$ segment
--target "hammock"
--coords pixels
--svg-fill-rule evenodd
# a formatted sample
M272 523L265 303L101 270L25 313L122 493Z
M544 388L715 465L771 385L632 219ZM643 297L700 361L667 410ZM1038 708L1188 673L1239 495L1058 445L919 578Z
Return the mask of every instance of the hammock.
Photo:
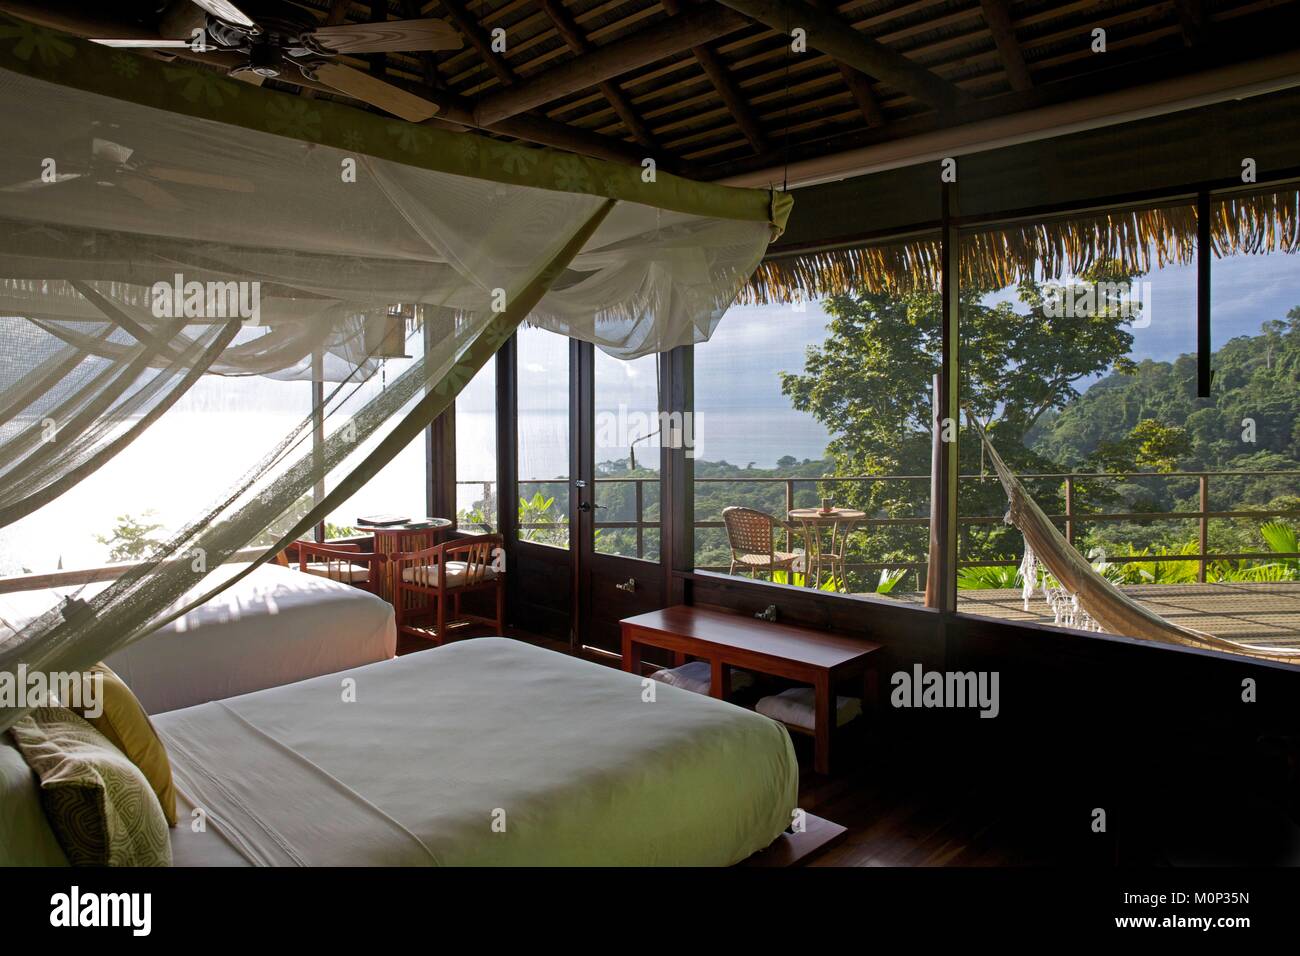
M1171 623L1121 591L1101 574L1067 541L1004 462L977 421L968 413L968 421L979 437L1010 502L1005 521L1020 530L1025 540L1025 556L1021 566L1026 604L1034 589L1040 561L1060 585L1060 589L1044 586L1058 624L1201 649L1245 654L1290 663L1300 662L1300 650L1244 644Z

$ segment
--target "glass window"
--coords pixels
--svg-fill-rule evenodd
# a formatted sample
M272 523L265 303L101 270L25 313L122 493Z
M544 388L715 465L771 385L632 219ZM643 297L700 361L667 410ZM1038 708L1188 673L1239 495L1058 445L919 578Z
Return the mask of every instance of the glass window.
M843 254L850 273L862 264L863 288L848 288L814 302L732 308L709 341L695 348L695 545L697 567L845 593L872 594L915 600L924 589L928 549L931 383L940 366L940 297L930 278L917 279L906 264L937 260L937 241L927 238Z
M568 338L534 327L522 327L517 334L518 532L520 540L562 548L569 546L569 348Z
M497 426L496 395L496 362L494 358L488 362L460 393L455 404L456 468L456 502L458 527L466 531L493 532L498 531L497 464L496 444Z
M1211 270L1212 389L1210 399L1188 402L1184 424L1194 466L1209 473L1204 478L1207 510L1213 513L1242 512L1238 517L1204 520L1211 559L1206 570L1207 581L1226 583L1256 599L1253 607L1238 607L1232 637L1247 643L1300 644L1300 635L1276 615L1278 596L1300 592L1300 545L1300 356L1300 258L1285 251L1290 248L1300 193L1290 190L1240 195L1213 203L1211 220L1222 232L1222 224L1233 224L1235 235L1219 235Z
M594 548L596 552L659 561L660 548L660 452L661 430L658 357L652 354L629 362L616 359L597 349L594 362L594 400L595 496L596 511Z
M1188 420L1209 403L1196 399L1196 321L1195 210L1189 205L1117 210L1104 217L1065 219L972 233L964 239L960 321L961 404L982 425L995 449L1074 548L1102 574L1167 619L1205 629L1169 587L1209 580L1197 533L1201 471L1222 464L1204 457L1193 439ZM962 611L1090 629L1094 625L1040 563L1033 571L1034 594L1025 606L1022 533L1002 520L1009 499L990 467L979 436L964 421L960 442L958 607ZM1050 249L1049 253L1021 258L1008 250Z

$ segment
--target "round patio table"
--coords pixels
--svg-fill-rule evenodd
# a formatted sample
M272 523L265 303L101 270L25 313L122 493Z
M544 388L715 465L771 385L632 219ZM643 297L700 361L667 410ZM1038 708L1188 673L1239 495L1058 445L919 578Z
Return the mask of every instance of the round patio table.
M807 566L805 570L805 584L810 587L819 588L823 570L829 571L829 580L838 580L839 587L845 587L845 549L848 536L858 522L866 518L864 511L836 507L827 512L818 507L793 509L788 512L788 519L799 524L804 537ZM823 549L823 538L828 528L830 533L829 548Z

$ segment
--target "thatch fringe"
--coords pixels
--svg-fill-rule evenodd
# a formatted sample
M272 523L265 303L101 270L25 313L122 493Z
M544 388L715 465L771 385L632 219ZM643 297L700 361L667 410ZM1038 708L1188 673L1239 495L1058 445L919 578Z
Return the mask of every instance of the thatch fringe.
M1167 265L1191 263L1195 257L1197 225L1196 208L1191 204L1156 208L1130 209L1091 217L1004 226L968 232L962 242L960 273L964 285L997 290L1032 276L1047 281L1082 272L1099 260L1110 260L1137 274ZM765 304L814 299L851 289L877 293L899 293L940 287L941 256L937 235L848 248L786 255L777 254L763 262L737 298L741 304ZM1287 191L1217 199L1211 205L1211 234L1216 256L1278 252L1292 253L1300 249L1300 191Z

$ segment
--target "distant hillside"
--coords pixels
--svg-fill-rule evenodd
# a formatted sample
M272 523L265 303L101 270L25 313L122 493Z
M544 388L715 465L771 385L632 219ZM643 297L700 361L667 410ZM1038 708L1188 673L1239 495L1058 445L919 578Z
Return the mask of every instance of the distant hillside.
M1112 374L1096 383L1062 412L1044 417L1026 437L1026 445L1064 468L1077 468L1105 442L1119 442L1144 418L1187 430L1192 452L1177 462L1178 470L1210 470L1266 467L1275 469L1300 467L1300 453L1300 306L1289 312L1287 320L1266 322L1259 335L1235 337L1213 354L1213 396L1209 400L1196 398L1196 356L1186 353L1173 362L1141 361L1133 372ZM1248 425L1253 422L1253 443Z

